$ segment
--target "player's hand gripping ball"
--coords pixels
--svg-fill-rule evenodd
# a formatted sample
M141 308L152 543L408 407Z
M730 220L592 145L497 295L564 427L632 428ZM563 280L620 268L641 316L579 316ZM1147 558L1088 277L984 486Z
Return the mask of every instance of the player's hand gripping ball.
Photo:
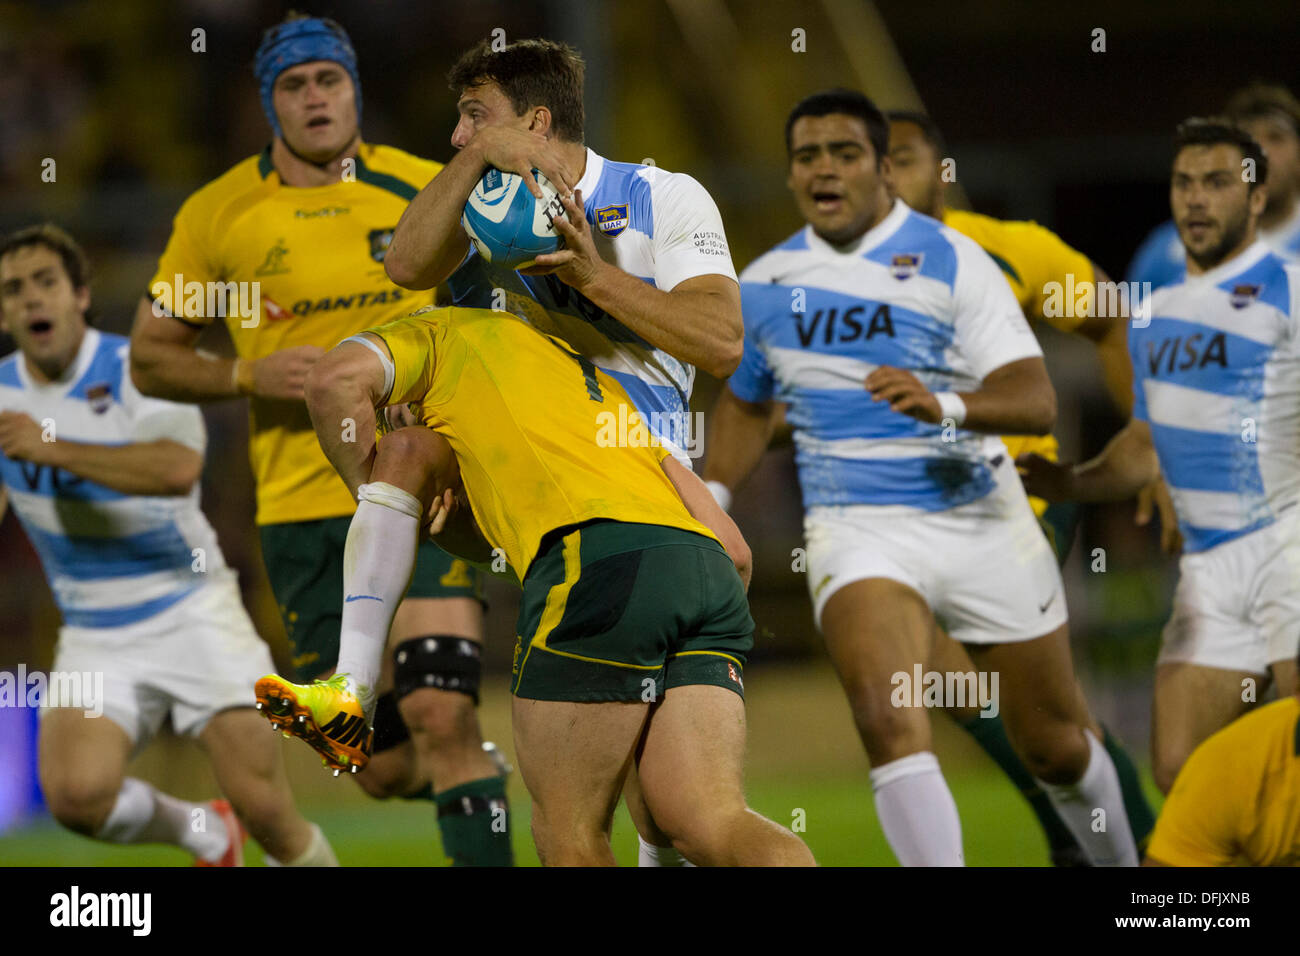
M493 266L517 269L529 267L537 256L559 250L562 242L553 224L555 218L564 216L565 212L557 190L537 169L532 171L543 193L542 199L535 198L518 175L489 167L471 193L462 216L462 225L480 255Z

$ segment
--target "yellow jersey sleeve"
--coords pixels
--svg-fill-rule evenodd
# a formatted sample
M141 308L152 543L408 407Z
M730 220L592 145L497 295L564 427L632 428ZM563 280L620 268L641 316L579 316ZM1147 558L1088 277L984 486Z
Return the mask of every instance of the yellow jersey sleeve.
M1027 319L1044 321L1065 332L1073 332L1085 318L1079 314L1047 316L1045 306L1052 283L1060 283L1059 296L1069 296L1074 303L1073 291L1096 281L1091 261L1051 231L1032 221L1005 221L969 211L951 209L944 212L944 224L975 240L996 263L1011 286ZM1078 312L1074 308L1049 311Z
M1220 731L1197 748L1183 766L1163 806L1147 851L1154 860L1173 866L1226 866L1232 864L1241 852L1240 827L1248 825L1251 777L1247 769L1237 766L1241 750L1234 733ZM1258 773L1252 779L1258 783Z
M208 235L213 210L200 191L188 198L174 218L172 232L148 289L150 297L160 308L192 325L208 325L214 317L206 315L206 309L185 309L184 285L191 282L204 283L221 281L220 269L209 253L215 248Z
M1095 283L1095 271L1088 257L1074 249L1048 229L1032 222L1011 224L1022 228L1012 231L1013 240L1024 250L1017 258L1024 266L1031 296L1025 310L1029 318L1043 321L1063 332L1073 332L1086 318L1076 309L1055 309L1049 311L1074 313L1067 315L1046 315L1045 302L1051 283L1059 284L1064 296L1070 288L1077 288Z
M423 311L369 332L385 341L392 358L394 369L394 381L387 403L393 405L422 401L432 388L433 376L434 342L436 328L433 323L417 320Z

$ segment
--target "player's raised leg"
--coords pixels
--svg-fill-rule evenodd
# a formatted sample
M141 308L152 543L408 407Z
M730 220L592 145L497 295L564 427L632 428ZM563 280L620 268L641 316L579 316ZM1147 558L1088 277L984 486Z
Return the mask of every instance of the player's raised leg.
M351 443L336 441L339 420L358 415L373 416L373 403L385 380L386 347L349 342L325 356L308 381L307 401L324 450L345 480L367 479L357 483L358 507L350 525L344 554L343 597L337 673L346 674L368 717L374 719L385 644L393 635L393 701L410 731L418 764L427 773L439 814L444 850L459 864L509 866L512 862L504 781L496 764L484 750L476 713L480 672L478 650L482 607L468 598L402 600L413 574L424 519L438 491L458 485L455 460L445 440L422 426L399 428L380 440L372 457L364 451L359 462Z
M669 687L650 718L638 766L642 789L655 820L683 855L703 866L815 866L811 852L795 834L747 807L742 788L746 727L743 698L729 690L706 683Z
M912 672L913 664L926 661L935 621L922 596L902 583L884 578L869 578L848 583L828 598L820 622L829 654L848 697L855 722L871 763L871 779L877 813L892 850L904 866L961 866L964 860L960 822L955 804L932 749L930 719L924 708L893 706L891 675Z
M220 787L251 835L267 853L268 863L291 866L338 866L338 861L319 827L302 817L295 805L286 774L278 735L269 735L255 711L250 707L225 710L212 717L198 737L209 756Z
M1078 694L1069 647L1068 626L1064 625L1039 638L1011 643L970 646L971 655L980 668L999 673L1000 705L1008 735L1023 762L1049 796L1060 815L1094 865L1136 866L1138 861L1135 843L1126 817L1118 775L1097 734L1090 728L1091 720Z

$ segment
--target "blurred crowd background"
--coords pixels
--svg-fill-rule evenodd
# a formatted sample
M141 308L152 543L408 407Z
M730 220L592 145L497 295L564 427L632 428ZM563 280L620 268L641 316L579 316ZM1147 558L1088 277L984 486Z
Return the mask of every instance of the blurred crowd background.
M1141 4L1110 0L1079 5L1024 2L931 3L909 0L563 0L444 2L369 0L281 3L268 0L0 0L0 231L53 220L81 239L94 265L94 309L100 328L125 333L183 198L234 163L263 149L269 137L250 67L260 33L292 7L340 20L357 48L365 103L363 137L445 162L456 113L444 76L460 51L500 27L509 39L543 35L572 42L587 59L587 143L606 156L690 173L708 187L721 209L737 270L801 226L785 187L784 120L791 105L808 93L837 84L861 88L884 108L924 108L945 131L964 197L976 211L1046 224L1118 279L1145 233L1168 217L1167 178L1173 129L1183 117L1217 111L1233 89L1257 77L1300 88L1300 5L1199 1ZM1145 754L1151 671L1176 567L1160 555L1155 529L1135 528L1131 504L1088 508L1066 572L1072 628L1081 670L1097 711ZM802 545L798 491L789 448L773 450L735 503L735 515L757 554L752 604L759 627L755 660L820 656L802 574L792 570L792 550ZM246 407L233 401L205 408L211 441L202 499L261 631L283 663L287 648L261 563L246 454ZM44 668L52 662L58 619L35 556L11 515L0 526L0 664ZM1067 460L1095 454L1123 422L1105 394L1091 347L1045 330L1043 339L1060 399L1059 437ZM516 595L493 581L487 639L491 667L508 669ZM719 383L700 375L694 408L709 410ZM1095 548L1105 549L1105 573L1090 571ZM56 160L57 181L41 181L46 158ZM203 344L218 351L230 346L215 334ZM792 50L796 30L804 31L805 52ZM192 49L201 28L204 52Z

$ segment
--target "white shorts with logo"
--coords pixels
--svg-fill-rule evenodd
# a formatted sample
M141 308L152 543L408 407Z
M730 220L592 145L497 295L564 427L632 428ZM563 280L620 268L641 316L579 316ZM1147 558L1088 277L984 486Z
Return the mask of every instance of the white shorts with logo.
M1295 659L1300 648L1300 519L1293 508L1281 521L1201 552L1183 555L1180 561L1180 578L1174 595L1172 615L1164 630L1157 663L1182 662L1264 675L1271 663Z
M1013 463L1005 454L994 468L996 488L982 499L944 511L926 512L869 506L816 507L805 516L808 582L819 629L825 604L835 592L853 581L879 577L898 581L919 592L956 641L981 644L1022 641L1040 637L1060 627L1068 618L1063 583L1054 553L1032 511Z
M155 735L168 715L177 734L197 736L215 714L225 709L254 705L255 680L275 670L267 645L258 636L244 608L233 569L224 568L208 572L209 580L177 603L145 620L117 628L61 627L53 668L58 674L89 673L95 683L102 673L102 702L88 708L84 680L80 701L51 699L51 706L74 706L87 711L99 710L127 733L138 751Z

